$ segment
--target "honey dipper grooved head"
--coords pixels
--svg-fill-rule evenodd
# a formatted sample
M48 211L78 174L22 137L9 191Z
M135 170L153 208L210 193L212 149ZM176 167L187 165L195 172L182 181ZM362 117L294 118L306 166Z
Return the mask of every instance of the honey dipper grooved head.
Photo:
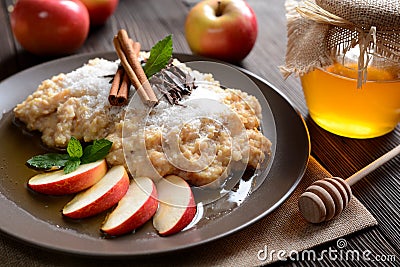
M350 186L343 179L336 177L328 178L314 182L300 197L298 203L299 209L302 215L308 222L315 223L319 223L333 219L341 213L349 203L352 194Z

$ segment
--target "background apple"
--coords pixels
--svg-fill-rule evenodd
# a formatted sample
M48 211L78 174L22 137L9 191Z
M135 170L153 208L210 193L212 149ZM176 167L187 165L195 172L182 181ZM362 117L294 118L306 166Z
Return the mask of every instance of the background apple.
M80 0L87 8L89 13L90 21L90 25L92 26L96 26L104 24L107 20L114 12L117 6L119 1L117 0Z
M16 38L23 48L32 53L39 55L46 55L69 54L74 52L83 45L86 39L89 31L89 14L86 7L80 1L70 0L18 0L15 5L11 15L11 27Z
M252 49L256 40L258 30L256 16L252 8L244 0L206 0L198 3L191 9L186 19L185 28L185 33L186 39L193 53L205 56L219 59L230 62L238 62L245 58Z

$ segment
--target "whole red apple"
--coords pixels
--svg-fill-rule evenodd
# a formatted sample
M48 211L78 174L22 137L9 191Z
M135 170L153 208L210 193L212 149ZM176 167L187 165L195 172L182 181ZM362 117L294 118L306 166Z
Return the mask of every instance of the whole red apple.
M247 56L254 46L257 36L258 29L256 16L252 8L243 0L206 0L200 2L191 9L186 19L185 28L186 39L193 53L230 62L239 62Z
M107 20L114 12L117 6L119 1L117 0L80 0L87 8L89 13L90 21L91 26L98 26L104 24Z
M11 24L12 30L16 38L23 48L32 53L39 55L48 55L69 54L74 52L82 46L86 39L89 31L89 15L86 7L80 2L76 0L18 0L15 5L11 15Z

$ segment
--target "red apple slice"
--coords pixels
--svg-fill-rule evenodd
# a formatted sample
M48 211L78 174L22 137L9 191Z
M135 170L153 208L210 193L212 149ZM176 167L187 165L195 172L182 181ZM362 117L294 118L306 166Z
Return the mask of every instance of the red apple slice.
M66 204L62 211L63 215L74 219L89 217L100 213L114 206L127 192L129 185L129 177L123 165L119 165L111 168L101 180L88 189L76 195L70 202Z
M144 177L136 178L132 181L126 194L119 202L117 207L107 216L106 220L102 226L100 231L112 236L116 236L131 232L139 227L152 218L158 207L157 192L154 182L150 178Z
M33 176L28 182L28 186L33 190L41 193L53 195L62 195L75 193L83 190L88 188L98 182L105 174L107 170L107 166L106 161L103 159L92 163L84 164L80 165L76 170L70 173L65 174L63 170L56 171L43 173Z
M171 175L161 180L157 184L157 189L159 200L159 207L153 218L153 225L160 235L165 236L173 234L178 232L185 228L193 219L196 213L196 206L193 194L190 187L185 180L180 177L173 175Z

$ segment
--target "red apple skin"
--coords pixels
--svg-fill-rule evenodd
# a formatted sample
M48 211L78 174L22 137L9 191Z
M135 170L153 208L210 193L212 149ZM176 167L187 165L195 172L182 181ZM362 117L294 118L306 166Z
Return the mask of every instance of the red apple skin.
M124 196L128 189L129 185L129 177L125 169L123 175L116 185L115 185L105 194L87 206L83 207L80 209L70 213L64 213L63 209L63 215L70 218L77 219L85 218L93 216L98 214L108 209L117 204L120 199ZM100 180L98 183L102 181Z
M113 228L105 229L104 224L100 231L110 236L118 236L126 234L131 232L136 229L140 227L144 224L151 219L157 210L158 206L157 191L154 182L152 186L152 191L149 197L137 211L131 216L121 224Z
M160 236L166 236L174 234L179 232L192 222L196 214L197 210L195 201L194 196L188 183L182 178L178 176L174 175L170 175L164 178L164 179L169 181L169 183L177 185L177 187L181 188L185 188L189 191L188 199L188 203L179 203L179 205L185 205L180 207L175 207L171 206L171 203L165 203L162 198L163 198L163 193L168 192L169 194L172 190L164 187L164 189L169 191L159 191L159 205L158 210L153 219L153 225L157 231ZM172 225L166 229L161 229L165 227L161 225L169 218L164 217L169 215L178 209L185 209L178 221L176 221L174 225ZM179 194L179 192L172 192L172 194ZM163 213L166 216L162 216Z
M93 26L99 26L104 24L107 20L114 12L119 2L118 0L80 0L87 8L89 13L90 21L90 25Z
M200 2L191 9L186 19L185 26L185 33L186 39L192 52L196 54L235 63L239 62L245 58L251 51L255 43L257 37L258 29L256 16L252 8L243 0L206 0ZM220 2L221 15L217 17L218 2Z
M79 0L18 0L15 5L10 17L12 30L16 38L23 48L32 53L38 55L52 55L71 54L80 48L86 40L89 30L89 14L86 7Z
M185 212L180 219L175 225L175 226L167 231L158 233L162 236L168 236L179 232L185 228L192 221L196 214L197 210L196 206L193 195L191 199L188 206L185 211ZM161 202L160 205L162 205Z
M79 172L83 165L79 165L78 169L68 174L69 175L67 179L60 180L48 183L42 184L35 184L33 180L39 179L44 176L48 175L50 173L43 173L33 176L28 182L28 187L37 192L50 195L64 195L76 193L86 189L98 182L107 172L107 165L105 160L103 159L99 165L84 172L80 173ZM51 173L63 175L64 174L63 170L59 170Z

